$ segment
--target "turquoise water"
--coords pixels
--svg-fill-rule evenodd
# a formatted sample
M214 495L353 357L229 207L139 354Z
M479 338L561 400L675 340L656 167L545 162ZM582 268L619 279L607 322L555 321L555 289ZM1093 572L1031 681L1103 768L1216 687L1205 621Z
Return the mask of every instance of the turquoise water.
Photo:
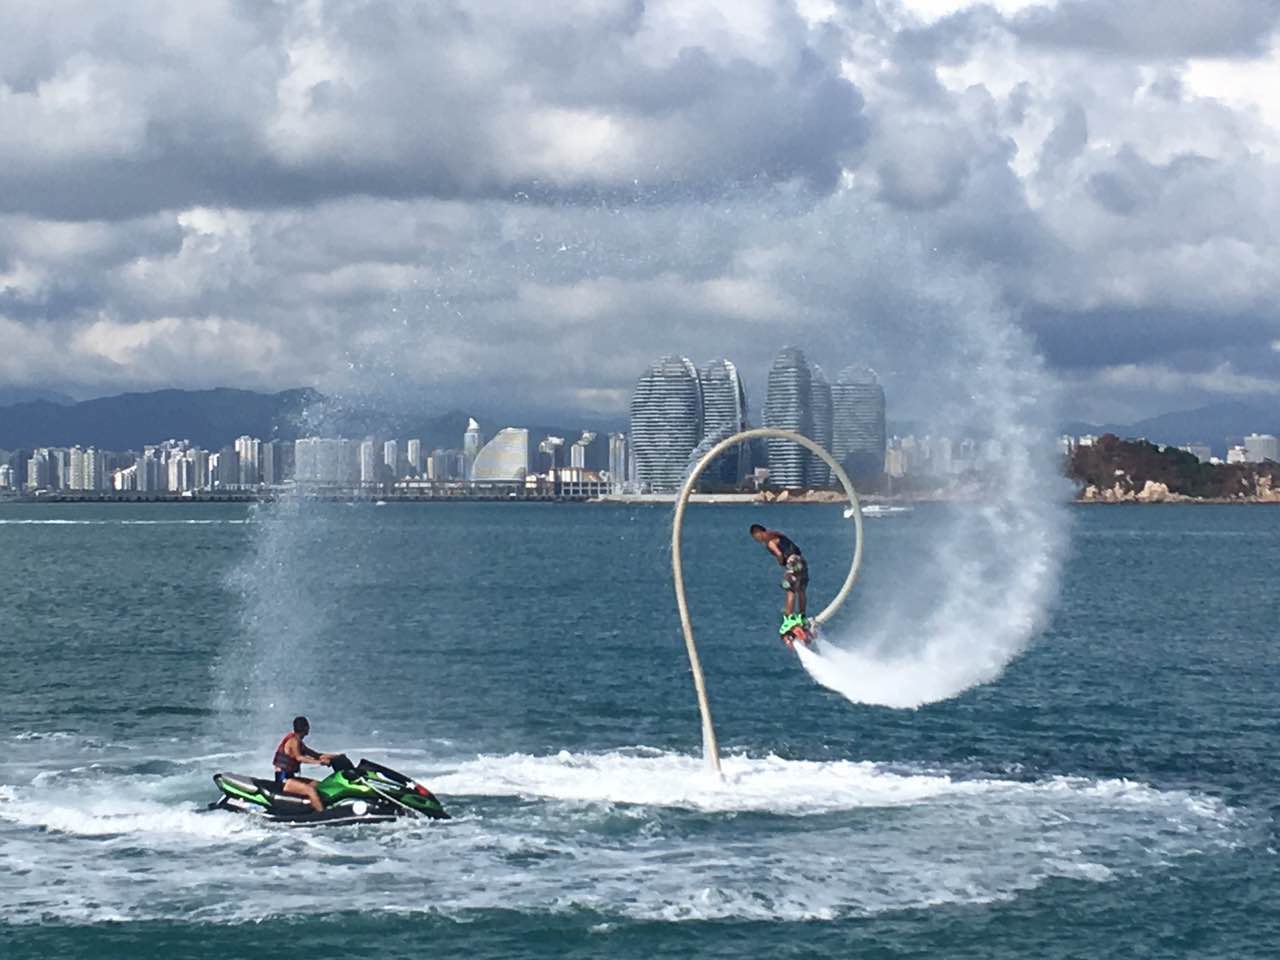
M1280 511L1247 507L1079 509L1070 513L1071 552L1047 627L996 682L912 712L856 705L816 685L772 636L780 597L776 570L744 533L755 520L786 529L810 555L815 601L833 593L847 556L837 508L697 508L690 513L686 567L728 778L718 785L701 772L698 722L669 584L669 509L654 507L288 504L269 506L0 506L0 704L0 944L4 956L222 957L260 950L466 951L471 957L676 956L1269 957L1280 938L1276 805L1280 662L1274 655ZM206 811L215 770L263 773L286 719L299 711L312 717L314 746L377 758L427 781L457 817L447 822L297 832ZM843 628L896 590L953 508L934 507L869 523L867 575Z

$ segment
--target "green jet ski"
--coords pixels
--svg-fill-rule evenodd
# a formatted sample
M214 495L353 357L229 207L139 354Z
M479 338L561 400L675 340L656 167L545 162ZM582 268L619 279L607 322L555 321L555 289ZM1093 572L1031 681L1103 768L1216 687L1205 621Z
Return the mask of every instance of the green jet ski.
M335 825L387 822L401 818L449 819L449 815L440 802L426 787L398 772L363 758L355 765L344 755L337 755L332 762L333 773L315 785L324 805L323 811L314 811L307 799L285 793L275 781L228 773L215 773L212 778L223 795L208 806L210 810L221 809L261 816L269 820L294 825Z

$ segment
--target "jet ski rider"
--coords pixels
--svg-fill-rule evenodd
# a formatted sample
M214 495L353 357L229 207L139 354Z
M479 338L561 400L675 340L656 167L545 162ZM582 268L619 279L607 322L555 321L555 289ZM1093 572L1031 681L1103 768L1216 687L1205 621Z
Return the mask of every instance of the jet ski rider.
M305 716L294 717L291 732L285 735L276 749L273 759L276 783L285 793L306 798L315 811L320 812L324 807L313 780L299 775L303 763L327 765L332 763L333 755L317 753L305 745L304 739L310 732L309 722Z

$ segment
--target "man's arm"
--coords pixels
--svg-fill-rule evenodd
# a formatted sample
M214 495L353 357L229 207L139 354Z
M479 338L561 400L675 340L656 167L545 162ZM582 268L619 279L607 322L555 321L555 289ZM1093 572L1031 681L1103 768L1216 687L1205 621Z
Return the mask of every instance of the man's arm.
M775 557L780 565L785 566L786 561L776 538L767 541L767 546L769 550Z
M320 754L294 739L286 747L286 752L300 763L308 763L326 765L332 761L332 755L326 754Z

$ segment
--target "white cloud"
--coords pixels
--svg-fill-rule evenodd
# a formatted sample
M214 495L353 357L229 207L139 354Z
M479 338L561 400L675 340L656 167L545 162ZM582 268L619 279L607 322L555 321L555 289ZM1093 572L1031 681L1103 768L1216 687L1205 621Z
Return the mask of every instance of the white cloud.
M833 360L868 360L905 384L930 333L918 291L982 284L1038 337L1051 366L1094 393L1147 390L1164 397L1269 390L1276 378L1280 243L1276 42L1252 36L1268 24L1267 5L1233 0L1216 22L1174 23L1162 5L1144 4L1141 17L1084 0L1045 4L930 2L582 2L533 8L494 2L403 7L317 1L293 5L202 4L176 16L161 6L83 3L57 18L37 5L11 5L0 47L0 120L24 134L0 144L0 308L6 352L0 378L93 390L160 384L339 387L393 373L444 395L523 391L564 404L612 403L649 358L675 349L704 360L726 353L757 379L780 342L797 338Z

